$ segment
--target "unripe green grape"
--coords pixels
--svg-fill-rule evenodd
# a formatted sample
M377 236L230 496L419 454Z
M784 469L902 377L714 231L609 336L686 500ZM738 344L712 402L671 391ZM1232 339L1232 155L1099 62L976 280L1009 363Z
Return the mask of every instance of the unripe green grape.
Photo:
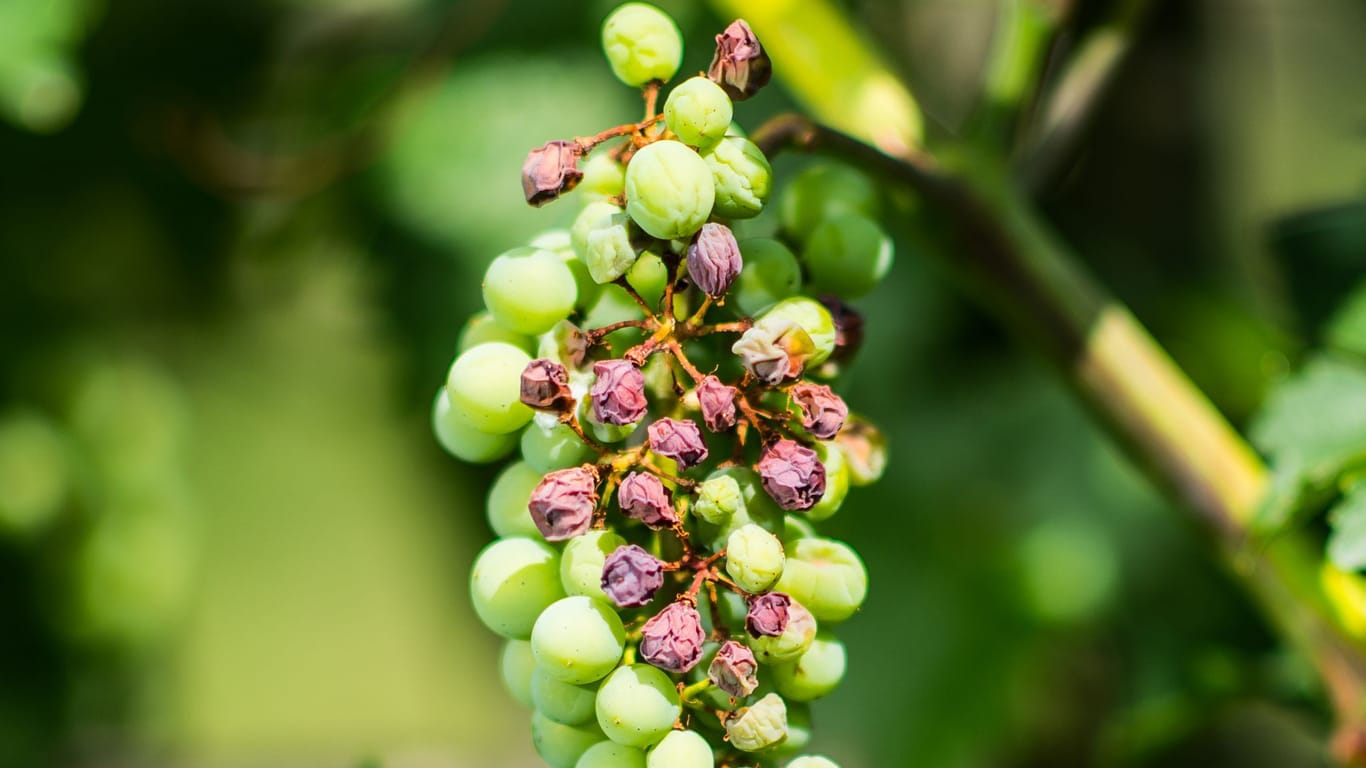
M801 752L809 746L812 738L812 729L810 705L802 702L788 701L787 713L788 738L780 745L774 749L775 755L790 755Z
M842 542L820 538L795 540L788 546L788 555L783 574L775 588L803 604L822 623L836 623L849 618L862 604L867 594L867 575L865 566L856 553Z
M799 538L815 537L819 535L809 519L804 514L790 513L785 516L785 533L782 539L785 545Z
M795 296L784 299L771 307L762 314L760 319L777 317L787 319L799 326L810 336L814 349L806 363L807 367L814 367L826 361L835 348L836 332L833 319L828 310L817 301L805 296Z
M728 520L720 526L708 526L705 530L714 531L707 541L714 550L722 548L732 532L748 524L755 524L781 538L785 530L785 519L784 512L763 489L758 476L754 471L746 467L735 466L718 470L708 475L708 479L720 476L728 476L735 480L744 501L743 508L737 508Z
M671 730L680 713L680 703L678 691L673 682L664 672L648 664L636 664L615 669L607 678L598 691L597 704L597 723L611 741L634 747L645 747L659 743Z
M582 464L594 457L592 448L583 442L568 424L557 423L547 429L534 419L523 432L520 439L520 451L526 463L542 474Z
M69 467L62 435L48 420L34 413L14 413L0 421L0 490L0 532L8 530L31 535L46 527L58 516L68 491Z
M626 214L616 213L601 221L585 234L586 262L590 277L597 283L602 284L612 282L628 272L638 259L638 253L631 240L631 220Z
M531 337L508 329L498 324L490 312L485 310L477 313L469 318L459 335L456 351L458 355L479 344L494 341L508 343L530 354L534 350L535 340Z
M585 195L585 200L602 200L624 194L625 166L616 159L611 151L601 150L592 153L582 167L583 177L576 189Z
M799 756L787 764L786 768L841 768L838 764L822 756Z
M825 492L819 501L803 514L812 521L823 521L834 515L841 507L850 487L848 463L843 450L838 444L832 441L816 441L814 449L826 472L826 487Z
M761 593L767 591L777 581L783 570L784 556L782 544L777 537L757 525L747 524L733 531L728 537L726 551L726 571L739 587L750 593Z
M645 768L713 768L715 756L712 749L704 737L692 730L673 730L665 738L646 755Z
M555 722L539 712L533 712L531 722L532 740L536 753L552 768L575 768L577 762L587 750L604 739L604 735L594 722L581 726L568 726Z
M665 240L686 238L697 232L710 216L715 198L715 188L710 167L697 153L680 142L661 139L638 150L627 166L625 189L628 215L646 232L654 237Z
M681 33L672 18L654 6L639 2L631 2L618 7L605 19L602 30L602 45L610 66L616 77L628 86L639 87L655 80L668 81L677 71L681 63L683 43Z
M732 287L729 298L743 314L753 317L779 301L795 295L802 289L801 267L795 255L779 241L766 238L743 239L739 244L743 261L742 270Z
M485 272L483 284L483 301L500 325L520 333L537 335L545 332L572 313L577 299L577 292L573 274L562 258L551 252L534 247L522 247L512 249L496 257Z
M690 146L706 149L720 141L726 134L732 120L733 108L731 100L720 87L705 76L695 76L676 86L666 99L663 110L667 127L684 143Z
M510 453L516 442L516 434L488 434L472 427L452 410L446 388L441 387L435 397L431 418L433 431L441 447L455 457L470 463L489 463L502 459Z
M714 474L698 486L696 499L691 510L701 519L713 525L725 525L737 511L743 512L745 507L744 497L734 477L722 474Z
M591 530L586 533L569 540L566 544L561 557L560 574L566 593L570 595L582 595L600 600L608 601L601 587L602 574L606 557L618 548L628 543L619 534L609 530Z
M812 231L802 252L802 258L810 275L810 290L817 294L833 294L846 299L856 299L872 291L882 280L890 269L893 261L893 242L877 223L860 214L848 213L828 219Z
M844 675L846 667L846 653L844 645L828 633L819 633L808 649L794 662L773 667L769 677L780 694L792 701L811 701L829 694L838 686Z
M807 651L814 640L818 629L817 621L799 600L795 599L789 607L789 618L788 623L782 634L776 637L766 636L755 638L749 638L747 642L759 662L766 665L775 665L794 661Z
M540 482L544 474L522 460L509 465L498 475L490 489L486 502L486 516L490 527L498 537L521 536L538 540L541 535L530 515L528 505L531 493Z
M662 299L668 279L668 269L660 256L652 251L644 251L626 273L626 281L645 301L647 305L657 310L662 309Z
M531 679L535 669L535 662L529 641L512 639L505 642L500 658L500 675L505 687L517 702L528 708L533 708L531 694Z
M498 539L485 547L475 559L470 584L472 605L480 620L493 631L506 638L523 639L530 637L534 626L545 609L565 596L559 576L559 555L543 541L519 537Z
M570 228L572 245L575 251L583 261L587 262L587 252L588 234L609 220L612 216L624 213L622 208L612 203L604 201L594 201L586 204L579 212L572 223Z
M574 768L646 768L645 753L641 749L618 744L609 740L598 743L585 752Z
M806 169L785 188L780 203L780 216L784 230L799 241L805 241L812 231L830 218L847 213L857 213L876 218L878 210L878 194L876 186L863 174L845 166L830 164L819 164Z
M530 691L534 708L553 721L566 725L582 725L593 720L595 712L596 687L590 686L582 686L566 683L537 667L533 672L530 683Z
M730 744L736 748L748 752L760 752L781 744L787 738L786 705L780 695L769 693L751 706L739 711L739 715L726 721L726 732Z
M713 214L724 218L745 219L757 216L766 205L772 186L772 169L761 149L748 139L737 137L726 137L702 156L712 174L715 191Z
M529 242L530 246L550 251L560 257L573 274L577 293L575 308L581 311L588 310L597 300L601 291L600 286L593 280L585 263L573 246L573 239L569 229L552 229L542 233Z
M619 616L604 602L583 596L570 596L553 603L536 619L531 635L533 650L539 668L566 683L584 685L600 679L613 669L620 659L624 648L624 630ZM556 586L560 587L559 573L556 573Z
M446 390L453 417L475 429L490 434L503 434L515 431L531 420L532 410L520 401L521 374L531 359L528 353L503 342L488 342L471 348L459 356L452 365L447 378Z

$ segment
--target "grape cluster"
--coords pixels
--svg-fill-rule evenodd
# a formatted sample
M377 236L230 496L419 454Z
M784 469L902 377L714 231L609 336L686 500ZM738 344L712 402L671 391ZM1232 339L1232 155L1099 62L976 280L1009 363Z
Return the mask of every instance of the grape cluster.
M556 768L766 766L833 768L824 756L796 756L810 742L809 702L833 691L845 673L845 648L829 630L858 611L867 594L867 570L850 546L817 534L814 524L838 512L851 486L876 481L886 461L882 437L870 423L853 414L829 385L859 345L862 319L845 301L870 291L891 265L891 243L875 222L877 191L860 175L839 167L819 166L799 177L782 199L783 232L776 238L737 238L732 225L762 212L772 190L770 162L732 123L734 104L768 82L770 62L746 22L737 19L720 35L710 71L677 84L656 113L660 87L678 70L683 41L673 20L651 5L628 2L605 19L601 41L615 75L644 93L646 119L589 137L548 143L530 152L522 172L527 203L540 206L576 189L585 202L569 231L550 231L494 259L483 280L484 311L470 320L432 414L436 436L449 453L470 462L494 462L519 449L522 457L502 470L488 495L488 522L499 538L478 554L471 578L472 603L481 621L505 639L501 675L514 697L533 709L531 732L538 754Z

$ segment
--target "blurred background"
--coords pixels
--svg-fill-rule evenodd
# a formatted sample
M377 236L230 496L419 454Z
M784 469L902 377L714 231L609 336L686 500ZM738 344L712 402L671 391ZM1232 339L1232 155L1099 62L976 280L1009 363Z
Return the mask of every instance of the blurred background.
M521 200L518 171L528 148L635 119L640 97L614 81L597 48L597 25L616 3L479 0L0 0L0 767L534 766L526 717L497 682L497 639L476 622L465 593L471 557L489 538L482 501L496 469L468 467L442 454L429 432L428 410L491 258L574 215L570 203L531 210ZM845 684L815 707L816 747L851 768L874 766L1325 766L1326 710L1311 668L1283 647L1216 565L1200 535L1132 470L1055 380L926 258L894 214L913 203L888 190L899 247L894 275L864 302L868 341L845 386L848 401L887 430L892 463L882 484L856 491L827 529L865 555L873 586L863 613L841 631L851 655ZM1039 189L1046 215L1237 425L1246 426L1271 384L1291 371L1366 272L1366 11L1360 0L1175 0L1151 3L1073 161ZM873 0L838 3L918 94L933 140L957 134L976 111L998 0ZM685 72L705 68L725 18L699 2L660 0L686 34ZM1133 2L1078 1L1058 49L1065 53ZM744 127L794 107L779 83L735 110ZM784 156L775 163L779 187L808 161Z

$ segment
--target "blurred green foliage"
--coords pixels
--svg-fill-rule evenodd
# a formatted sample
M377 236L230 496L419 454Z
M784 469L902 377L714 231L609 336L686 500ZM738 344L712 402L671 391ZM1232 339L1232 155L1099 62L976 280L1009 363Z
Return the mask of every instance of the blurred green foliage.
M470 558L489 536L481 509L492 474L443 457L427 430L427 410L489 259L571 216L569 205L526 209L516 183L526 148L636 118L640 104L614 82L596 50L596 25L613 3L383 0L255 0L237 3L6 1L0 16L0 546L0 766L355 764L368 755L440 765L531 765L525 717L498 685L495 642L476 624L464 590ZM889 433L892 463L882 484L855 491L830 528L867 557L870 601L844 633L851 657L845 685L813 708L816 748L857 766L1321 766L1325 705L1303 660L1288 655L1208 556L1205 546L1105 441L1064 390L918 253L926 215L901 190L884 190L899 252L893 276L863 302L868 341L844 383L850 401ZM1338 481L1360 463L1366 262L1366 108L1358 94L1366 73L1366 10L1350 0L1158 2L1099 110L1078 162L1040 197L1052 221L1239 425L1255 422L1260 449L1287 467L1284 515L1335 532L1338 564L1361 566L1361 491ZM932 140L969 124L996 0L843 3L923 99ZM704 68L723 20L696 3L670 2L688 40L684 72ZM747 129L791 105L777 87L736 110ZM1118 2L1078 2L1073 35L1100 25ZM808 161L784 156L774 162L779 189Z

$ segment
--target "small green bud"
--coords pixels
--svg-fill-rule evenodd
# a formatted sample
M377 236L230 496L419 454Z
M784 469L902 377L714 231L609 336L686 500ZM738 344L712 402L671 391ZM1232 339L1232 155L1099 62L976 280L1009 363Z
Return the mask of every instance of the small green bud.
M698 486L698 497L692 509L701 518L707 522L716 525L723 525L736 514L745 514L745 501L740 488L734 477L727 475L714 475Z

